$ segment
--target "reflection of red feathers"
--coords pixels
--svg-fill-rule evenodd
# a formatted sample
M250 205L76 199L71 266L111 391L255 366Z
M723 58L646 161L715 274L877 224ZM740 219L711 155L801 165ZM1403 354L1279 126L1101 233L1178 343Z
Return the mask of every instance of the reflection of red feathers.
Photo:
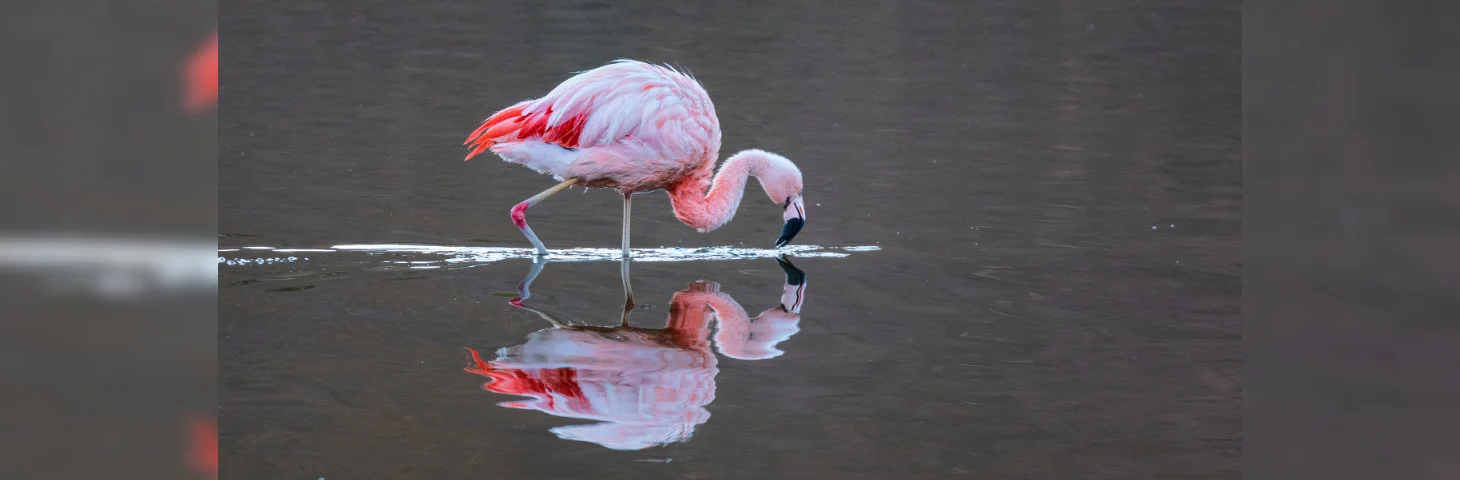
M483 360L475 349L468 349L476 366L467 368L466 371L491 378L493 382L483 385L485 389L498 393L541 398L552 407L556 396L562 398L580 408L585 408L587 402L580 387L577 382L575 370L569 368L545 369L529 372L524 370L495 368Z
M213 479L218 477L218 448L217 427L215 419L194 415L189 418L188 423L190 451L188 457L189 466L198 471L209 474Z
M185 110L191 113L197 113L215 104L217 99L218 79L218 35L215 31L211 38L195 51L186 63L182 72L184 93L183 102Z
M667 344L665 332L629 327L603 329L591 328L535 331L524 344L500 349L496 360L486 362L476 350L468 348L472 361L465 371L491 378L485 390L528 398L498 403L503 407L541 411L559 417L592 420L600 423L556 427L549 430L563 439L591 442L616 450L636 450L685 440L711 416L704 406L714 400L715 358L706 347L689 347ZM709 332L700 332L699 339Z

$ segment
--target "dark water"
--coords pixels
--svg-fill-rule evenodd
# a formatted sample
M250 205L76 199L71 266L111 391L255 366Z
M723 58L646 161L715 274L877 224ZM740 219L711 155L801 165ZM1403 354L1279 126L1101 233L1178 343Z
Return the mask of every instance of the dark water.
M378 2L243 2L223 6L219 247L325 248L343 244L411 243L482 248L527 246L506 215L509 206L553 184L551 179L488 157L461 163L463 138L487 115L518 100L542 95L569 75L623 56L691 69L714 97L724 132L723 155L754 146L787 155L805 173L808 223L796 243L828 247L879 246L838 257L789 256L806 278L798 316L782 310L789 277L772 258L632 263L635 330L617 330L624 302L617 261L552 262L543 269L524 305L564 322L605 328L548 332L545 318L507 303L533 264L528 260L415 253L226 251L223 260L282 259L278 262L220 266L221 468L224 478L1119 478L1236 478L1240 447L1240 171L1239 6L1238 2L890 2L853 8L777 3L642 5L576 1L559 5ZM731 224L705 235L676 222L662 193L634 201L636 247L769 247L780 230L780 211L755 190ZM617 247L620 200L613 192L572 193L544 201L528 218L550 248ZM504 347L555 367L525 372L514 388L556 392L551 402L491 392L470 348L488 362ZM587 442L580 426L603 422L613 441ZM726 297L754 318L737 324ZM558 415L498 403L532 402ZM636 450L656 437L671 443Z

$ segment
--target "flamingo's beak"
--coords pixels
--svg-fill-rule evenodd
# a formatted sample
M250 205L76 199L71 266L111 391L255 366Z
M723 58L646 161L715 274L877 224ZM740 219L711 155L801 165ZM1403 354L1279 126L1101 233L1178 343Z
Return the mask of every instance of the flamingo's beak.
M803 201L801 196L798 195L788 200L785 206L785 212L783 215L785 222L782 232L775 245L778 248L783 246L789 243L805 225L805 210Z

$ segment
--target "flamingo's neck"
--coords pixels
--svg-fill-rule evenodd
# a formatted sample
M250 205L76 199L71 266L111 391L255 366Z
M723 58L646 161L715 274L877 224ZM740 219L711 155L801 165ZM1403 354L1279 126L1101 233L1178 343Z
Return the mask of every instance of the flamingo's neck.
M679 220L703 233L717 229L732 219L743 197L747 178L764 168L766 162L759 156L742 152L726 160L711 181L707 170L698 172L690 178L668 189L674 213Z

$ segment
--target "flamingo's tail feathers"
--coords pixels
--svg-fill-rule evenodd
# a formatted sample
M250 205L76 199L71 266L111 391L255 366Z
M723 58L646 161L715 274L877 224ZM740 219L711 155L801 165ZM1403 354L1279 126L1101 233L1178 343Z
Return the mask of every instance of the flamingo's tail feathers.
M502 142L491 146L490 150L509 162L520 164L540 173L550 174L561 180L571 176L567 170L584 153L577 149L568 148L539 140L527 140Z
M495 150L495 145L521 141L539 141L572 151L580 147L580 138L589 119L589 113L581 109L555 113L552 106L534 105L535 100L527 100L492 115L463 142L471 148L467 160L490 149ZM514 160L518 163L527 163Z
M518 136L518 132L525 119L522 112L531 101L524 101L498 112L487 119L463 143L471 148L465 159L469 160L501 142L515 140Z

